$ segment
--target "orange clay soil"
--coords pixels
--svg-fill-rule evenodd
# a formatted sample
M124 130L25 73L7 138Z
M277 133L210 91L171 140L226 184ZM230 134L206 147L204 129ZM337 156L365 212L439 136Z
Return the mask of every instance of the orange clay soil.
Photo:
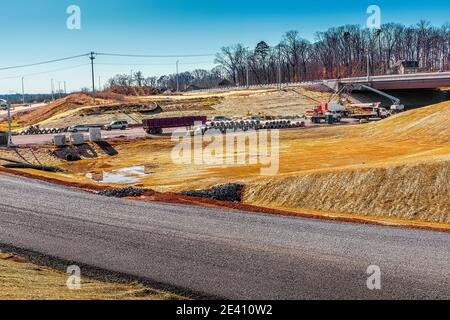
M172 203L204 207L244 211L255 213L268 214L293 217L298 217L321 220L330 221L354 223L392 227L406 228L444 232L450 232L450 226L438 223L430 223L419 221L406 221L402 219L388 218L379 218L359 216L352 214L345 214L339 213L292 209L291 211L257 206L242 203L219 201L211 199L191 197L175 193L163 193L149 190L140 197L128 197L124 199L136 201L152 201L166 203ZM22 177L46 182L67 187L75 188L90 192L96 192L111 189L111 187L103 185L85 184L65 181L47 177L28 172L0 168L0 174Z
M287 130L280 131L279 159L280 165L279 173L273 177L260 176L261 165L212 166L208 165L179 165L172 162L171 153L175 144L168 138L108 141L118 152L117 156L83 160L76 163L60 163L67 172L63 174L37 173L50 178L89 185L119 187L125 185L96 183L85 175L89 173L101 176L125 168L140 166L146 175L133 176L139 180L135 185L146 187L161 192L176 192L192 189L204 189L215 185L229 183L242 183L246 185L243 195L244 204L260 207L266 207L292 212L338 215L367 219L409 224L440 224L447 227L450 223L450 114L450 101L403 113L381 122L357 126L345 126ZM236 150L237 155L244 150Z

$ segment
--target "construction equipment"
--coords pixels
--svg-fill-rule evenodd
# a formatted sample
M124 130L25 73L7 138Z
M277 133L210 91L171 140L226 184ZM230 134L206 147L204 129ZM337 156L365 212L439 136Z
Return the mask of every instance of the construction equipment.
M352 84L354 85L349 85L348 87L353 90L359 90L363 89L371 91L377 94L387 98L391 101L392 105L391 104L390 110L394 113L396 113L404 111L405 107L401 104L401 100L393 96L379 90L373 88L369 86L358 84L359 85Z
M341 122L342 118L345 116L347 112L345 107L337 103L323 103L311 110L306 110L306 115L310 118L312 123L321 123L322 120L329 124L332 124L337 122Z
M363 120L378 119L384 119L389 117L393 114L392 113L391 111L381 107L377 106L371 108L370 112L366 113L362 113L352 114L348 116L352 118L360 120L365 119ZM355 105L353 106L357 106L359 105Z
M314 98L300 92L294 89L290 89L290 90L319 104L312 109L306 111L306 116L310 118L312 123L320 123L322 120L329 124L332 124L337 122L341 122L342 118L347 115L347 111L345 107L340 103L332 102L335 95L331 96L327 103L324 103Z

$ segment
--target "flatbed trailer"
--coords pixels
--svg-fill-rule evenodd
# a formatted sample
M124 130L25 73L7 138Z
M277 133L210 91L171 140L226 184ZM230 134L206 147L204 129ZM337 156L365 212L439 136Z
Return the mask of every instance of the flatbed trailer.
M207 121L207 116L189 116L187 117L161 118L155 119L143 119L143 127L145 131L149 134L162 134L164 129L173 128L179 128L183 127L190 128L198 123L205 125Z

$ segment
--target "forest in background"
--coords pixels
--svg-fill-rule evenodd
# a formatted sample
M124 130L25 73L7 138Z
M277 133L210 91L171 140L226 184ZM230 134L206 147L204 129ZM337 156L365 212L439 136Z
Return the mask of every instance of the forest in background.
M175 90L178 84L181 91L190 87L197 88L213 88L224 82L233 85L246 85L248 76L250 85L276 83L281 79L282 83L360 76L367 76L367 68L369 64L371 75L386 75L398 60L417 61L422 72L445 71L450 70L450 22L440 27L432 26L428 21L421 21L413 26L406 26L395 23L384 24L379 30L370 30L357 25L347 25L316 33L314 43L302 38L299 31L287 31L279 43L272 46L264 41L260 41L255 48L249 48L240 43L222 47L215 59L217 66L210 70L199 69L189 72L184 72L156 77L147 77L139 70L132 75L120 74L108 80L108 86L147 86Z

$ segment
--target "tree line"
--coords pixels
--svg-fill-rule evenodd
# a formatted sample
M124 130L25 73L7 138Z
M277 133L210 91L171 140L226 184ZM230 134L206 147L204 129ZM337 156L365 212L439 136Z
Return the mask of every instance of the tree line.
M197 69L193 71L188 71L177 74L164 75L159 77L145 77L141 71L138 71L132 74L119 74L115 76L107 81L107 87L118 86L146 86L175 91L178 87L179 90L186 90L191 87L193 89L216 87L227 76L221 66L213 68L212 70Z
M146 78L139 71L133 75L119 75L109 80L108 85L146 85L175 90L178 84L181 91L191 86L202 88L215 87L225 79L233 85L260 84L283 82L294 82L345 77L366 76L368 68L372 75L381 75L389 73L396 62L402 60L418 62L420 69L426 72L450 70L450 22L440 27L436 27L425 21L420 21L417 25L410 26L394 23L383 24L379 30L370 30L357 25L349 25L332 28L315 34L315 41L311 42L301 37L299 31L289 31L284 34L280 42L273 46L264 41L259 42L255 48L249 48L239 43L221 48L215 59L216 67L211 70L197 70L175 74Z

